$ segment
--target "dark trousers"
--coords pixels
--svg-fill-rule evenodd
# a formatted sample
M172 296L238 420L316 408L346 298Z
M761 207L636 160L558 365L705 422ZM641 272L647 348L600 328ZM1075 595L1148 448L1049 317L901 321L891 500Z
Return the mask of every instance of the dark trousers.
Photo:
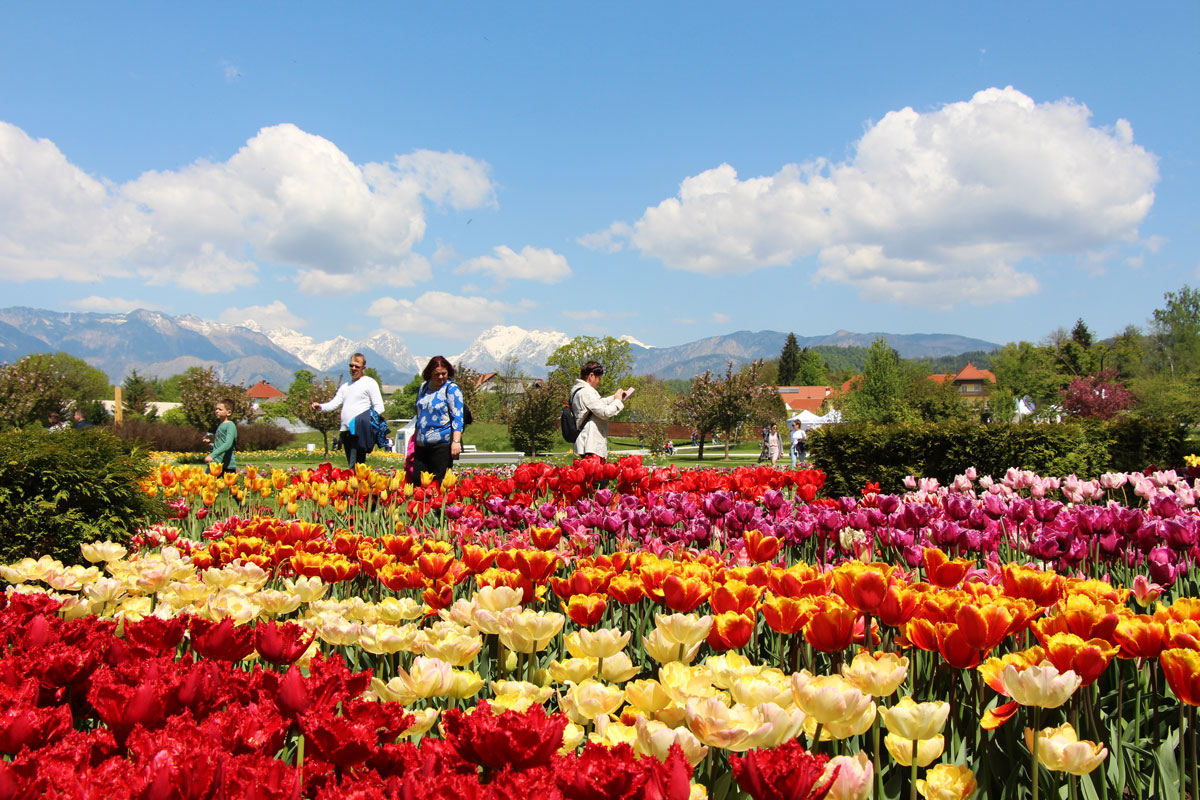
M341 431L339 436L341 444L345 452L349 468L353 469L357 463L365 462L365 454L359 448L358 437L348 431Z
M440 444L424 445L416 444L414 452L412 481L419 485L422 472L432 473L434 480L440 483L443 479L452 462L450 442Z

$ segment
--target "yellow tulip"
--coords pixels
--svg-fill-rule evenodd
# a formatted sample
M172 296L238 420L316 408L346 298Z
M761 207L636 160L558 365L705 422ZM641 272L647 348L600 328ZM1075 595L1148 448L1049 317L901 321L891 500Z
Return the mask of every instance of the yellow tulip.
M655 621L656 629L671 643L689 648L704 641L708 634L713 623L712 617L707 615L702 617L695 614L677 614L669 615L655 614Z
M700 641L689 647L683 647L682 658L680 652L681 648L679 644L671 640L660 630L656 629L650 635L643 638L643 643L646 653L661 664L677 663L690 664L698 652L703 640Z
M572 722L568 722L563 731L563 741L562 745L558 751L559 755L567 755L575 751L582 742L585 736L585 729L582 727Z
M116 561L122 559L127 553L127 549L122 545L109 541L101 542L81 543L81 552L84 558L91 563Z
M633 635L629 632L622 632L616 629L605 628L594 630L582 629L571 633L566 638L565 644L569 652L576 657L584 657L602 659L610 658L623 650Z
M477 672L468 670L453 670L452 675L452 684L446 695L458 699L463 699L475 696L482 689L484 682Z
M439 716L439 709L432 707L418 710L410 710L407 712L415 718L413 723L400 734L400 738L408 738L422 735L431 729Z
M859 717L871 702L871 697L864 694L847 680L838 675L814 676L806 670L791 675L791 686L794 698L800 709L823 725L851 720Z
M722 654L708 657L704 663L712 671L714 684L724 689L729 689L747 675L759 673L762 668L751 663L747 657L736 651L731 650Z
M637 676L641 671L641 667L634 664L627 653L619 652L614 655L604 659L602 663L601 677L611 683L623 683Z
M626 700L638 709L642 714L651 715L664 708L671 703L671 699L658 681L651 679L630 682L625 687Z
M888 731L902 738L913 740L929 739L942 731L948 718L949 704L940 701L917 703L909 696L905 696L893 707L880 709L880 716Z
M500 642L512 652L533 653L545 649L551 639L560 632L566 619L562 614L512 608L504 610L500 617Z
M912 740L903 738L889 732L884 738L885 746L896 762L904 766L910 766L913 761ZM942 755L944 748L944 736L939 733L936 737L917 741L917 766L926 767Z
M588 658L570 658L563 661L552 660L548 670L550 678L556 683L569 683L578 684L595 676L597 672L597 660Z
M939 764L928 771L924 780L917 780L916 785L917 791L928 800L968 800L976 791L977 783L973 772L965 766L950 764Z

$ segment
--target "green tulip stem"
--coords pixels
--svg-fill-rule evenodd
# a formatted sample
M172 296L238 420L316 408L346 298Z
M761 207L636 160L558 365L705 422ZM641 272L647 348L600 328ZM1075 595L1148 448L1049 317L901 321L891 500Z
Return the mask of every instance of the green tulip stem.
M873 742L873 756L874 778L875 788L874 797L879 798L883 798L883 787L881 769L880 744L881 740L880 723L878 713L872 724Z
M910 800L917 800L918 796L917 784L918 766L918 750L919 740L912 740L912 749L910 767Z
M1186 747L1184 741L1186 726L1186 713L1187 705L1184 703L1179 703L1179 744L1177 749L1178 763L1178 794L1179 800L1186 800L1186 795L1185 791L1187 774L1185 770L1185 759Z
M1040 708L1034 705L1031 710L1032 711L1033 731L1033 739L1031 749L1031 753L1032 765L1031 770L1032 792L1032 800L1038 800L1039 794L1039 762Z

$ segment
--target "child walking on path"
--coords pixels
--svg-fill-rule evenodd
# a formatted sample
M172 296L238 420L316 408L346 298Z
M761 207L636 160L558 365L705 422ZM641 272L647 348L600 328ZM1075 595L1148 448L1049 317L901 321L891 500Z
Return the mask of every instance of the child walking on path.
M221 463L224 471L234 471L237 467L234 451L237 437L237 429L235 424L230 418L234 409L233 399L223 398L216 403L215 412L219 422L214 438L212 453L205 457L205 461L210 463L215 462Z

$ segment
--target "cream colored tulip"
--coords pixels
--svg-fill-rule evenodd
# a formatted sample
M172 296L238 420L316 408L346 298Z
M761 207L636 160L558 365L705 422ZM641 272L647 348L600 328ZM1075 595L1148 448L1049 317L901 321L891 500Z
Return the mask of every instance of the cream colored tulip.
M236 584L220 591L208 600L208 614L213 620L233 619L236 625L243 625L257 618L261 612L261 608L246 592L245 588Z
M895 761L903 766L911 766L913 759L912 740L902 738L892 733L888 733L884 738L885 746ZM932 738L917 741L917 766L926 767L941 756L944 749L944 736L940 734Z
M118 602L127 595L127 590L123 583L113 578L101 578L82 588L82 595L92 606L101 609L110 604Z
M688 728L705 744L733 751L740 752L755 746L757 742L771 733L771 725L760 717L755 717L746 707L738 705L731 708L718 698L690 699L685 707Z
M585 728L568 721L563 731L563 742L558 751L559 755L565 756L575 751L585 738Z
M880 709L881 719L888 731L902 738L921 740L931 738L943 730L949 713L949 704L941 701L917 703L909 696L905 696L893 707Z
M796 738L803 729L807 718L804 712L797 708L786 709L774 703L766 702L751 708L740 704L735 704L734 709L744 708L755 718L762 720L768 727L760 727L744 745L742 749L777 747L786 741Z
M707 698L725 694L713 685L713 675L711 670L704 666L691 667L678 662L670 662L662 666L659 671L659 682L673 701L683 704L690 698Z
M823 777L818 783L823 784L836 769L837 776L829 790L826 800L868 800L872 795L874 771L872 762L866 752L859 752L853 757L845 755L835 757L827 763Z
M357 644L366 651L376 655L390 654L398 652L417 652L416 643L421 631L412 624L397 626L382 624L364 624L357 626L358 632Z
M53 589L63 592L77 592L100 577L99 569L93 566L85 568L77 565L73 565L56 574L48 575L45 582Z
M395 624L419 619L424 614L424 604L409 597L387 597L371 605L368 619Z
M477 607L472 599L458 598L449 607L438 610L438 617L442 620L451 621L458 624L468 626L478 631L474 621L474 614Z
M446 696L460 699L464 699L476 696L484 686L484 682L477 672L468 670L454 670L452 674L452 685Z
M561 631L566 618L559 613L510 608L501 613L501 628L499 635L501 643L512 652L533 653L545 649L551 639Z
M502 681L492 681L488 684L494 696L507 695L518 695L526 697L536 704L543 704L554 696L554 690L549 687L540 686L524 681L506 680Z
M864 734L870 730L877 716L877 705L871 701L858 716L849 719L831 723L822 727L821 736L823 741L841 740ZM810 735L815 735L815 723L810 719L806 725L806 730Z
M212 588L197 579L181 580L173 581L167 586L166 591L175 595L186 605L200 606L206 603L208 599L214 592Z
M661 632L669 642L689 648L702 642L706 639L713 623L712 617L707 615L701 616L694 614L676 614L671 615L655 614L655 620L656 630Z
M329 644L340 646L353 646L359 643L364 627L360 623L350 622L340 617L329 614L317 618L315 630L317 638Z
M702 641L688 647L682 647L682 660L680 656L681 646L670 640L661 630L655 629L650 635L643 637L643 643L646 653L661 664L676 663L690 664L694 659L700 648Z
M408 713L414 717L414 721L410 726L400 733L400 738L410 738L423 735L431 729L439 717L439 709L432 707L418 710L409 710Z
M572 656L602 659L610 658L623 650L633 635L629 632L622 632L616 629L607 628L593 631L584 629L573 632L566 637L565 645Z
M601 716L610 714L619 709L624 700L624 690L593 680L586 680L569 688L566 694L560 697L560 706L571 720L579 724L585 724Z
M230 564L225 569L233 575L238 583L256 591L262 588L270 578L270 574L258 565L252 562Z
M628 654L624 652L618 652L612 656L604 658L602 665L602 678L612 683L623 683L635 677L642 672L640 666L633 664Z
M551 661L548 671L551 680L558 684L567 683L578 684L596 676L598 663L595 659L585 658L570 658L562 661L556 660Z
M284 579L284 590L294 594L304 603L313 603L324 597L329 587L318 577L299 577L295 579Z
M419 699L411 690L407 682L398 676L385 683L377 677L372 677L370 691L378 700L386 702L395 702L406 706L415 702Z
M891 695L907 679L909 659L890 652L870 652L862 649L849 665L842 664L841 675L866 694L881 698Z
M917 780L916 785L918 793L927 800L966 800L975 794L977 783L973 772L965 766L949 764L940 764L932 768L927 772L924 780Z
M840 675L815 676L805 670L791 676L791 686L796 703L805 713L824 725L852 720L858 717L871 702L871 697L863 693Z
M595 718L595 727L588 737L589 741L611 748L622 744L635 745L637 734L636 728L612 720L606 715L600 715Z
M263 590L256 595L256 599L264 615L271 617L276 617L289 614L297 610L301 604L301 599L292 593L276 590Z
M1097 743L1079 739L1075 730L1070 723L1065 723L1057 727L1040 729L1037 736L1040 762L1049 770L1065 772L1079 776L1088 774L1094 770L1104 761L1108 754L1107 748ZM1025 728L1025 739L1027 748L1032 749L1033 741L1033 729Z
M640 755L652 756L661 761L665 761L672 745L678 744L685 756L694 769L708 754L710 750L686 727L670 727L661 722L639 716L635 721L636 738L633 749Z
M59 602L58 616L67 621L77 619L94 614L93 609L93 604L86 599L77 595L54 596Z
M999 674L998 679L1007 694L1020 705L1053 708L1061 707L1081 685L1081 678L1072 670L1061 673L1050 662L1044 662L1040 665L1021 669L1011 664L1004 667Z
M215 590L225 589L237 583L239 577L231 570L215 567L211 567L204 570L200 573L200 579L207 585Z
M520 607L523 596L522 590L506 586L486 586L479 589L472 598L478 608L498 614L502 611L509 608Z
M760 703L770 702L786 708L795 705L789 679L780 671L776 670L772 672L765 670L756 674L749 674L729 686L731 697L737 702L750 706L754 706Z
M123 599L112 616L115 619L132 621L136 622L151 614L153 610L151 598L144 597L127 597Z
M744 677L748 675L756 675L762 670L761 666L753 664L747 657L736 651L731 650L719 655L709 656L704 663L712 671L714 684L723 689L729 689Z
M127 550L123 545L109 541L99 542L81 543L81 552L84 558L91 563L118 561L126 556Z

